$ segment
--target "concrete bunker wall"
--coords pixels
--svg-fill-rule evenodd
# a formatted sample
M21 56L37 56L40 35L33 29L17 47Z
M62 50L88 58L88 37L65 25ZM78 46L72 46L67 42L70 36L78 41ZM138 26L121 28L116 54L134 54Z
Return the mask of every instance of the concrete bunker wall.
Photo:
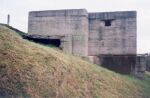
M149 54L146 58L146 62L147 60L146 65L146 70L150 72L150 56Z
M102 54L104 55L111 54L115 55L132 54L136 54L136 12L134 11L129 11L125 12L116 12L98 13L89 13L89 52L88 50L89 56L94 56Z
M126 74L130 74L134 72L135 71L136 61L136 55L100 55L95 62L96 63L100 63L100 65L104 67L119 73Z
M61 42L60 48L61 47L63 51L76 55L83 57L88 58L92 63L105 66L105 67L116 71L116 72L127 73L131 73L133 67L135 67L136 61L136 12L134 11L113 12L99 13L89 13L84 9L71 9L67 10L61 10L39 11L33 11L29 13L29 15L28 34L34 38L41 38L55 39L59 38Z
M137 55L136 60L135 70L134 74L139 78L144 78L144 73L146 70L146 56L142 55Z
M88 14L86 10L84 9L75 9L73 10L60 10L44 11L40 11L30 12L29 15L29 27L28 29L29 35L39 35L44 36L42 35L49 36L64 36L62 40L62 46L64 51L71 53L75 55L83 56L87 56L88 54Z
M136 55L104 55L94 56L93 59L93 63L96 64L97 64L106 68L114 71L118 73L127 74L131 74L135 75L140 78L142 78L144 74L143 74L146 70L146 57L142 55L138 55L134 54Z
M89 38L88 51L89 59L92 63L103 66L104 67L109 69L120 73L127 74L131 73L135 71L136 59L136 53L137 49L136 44L136 12L134 11L124 11L122 12L115 12L95 13L89 13Z

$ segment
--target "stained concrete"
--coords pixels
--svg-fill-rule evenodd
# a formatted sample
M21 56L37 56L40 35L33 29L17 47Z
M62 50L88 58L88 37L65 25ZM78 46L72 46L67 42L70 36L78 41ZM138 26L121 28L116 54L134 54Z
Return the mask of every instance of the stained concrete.
M103 54L107 55L108 54L118 55L129 54L136 54L136 16L136 12L132 11L129 11L125 12L118 12L94 13L89 13L89 48L89 52L88 52L90 56L97 56ZM105 25L107 21L109 22L110 20L110 26L105 26Z
M44 36L42 35L51 36L64 36L63 40L61 44L62 47L64 51L71 53L75 55L84 56L84 57L88 55L88 18L88 14L86 10L82 9L76 9L74 10L62 10L40 11L30 12L29 15L29 30L28 28L29 35L35 36L39 35Z
M102 55L100 56L99 56L97 60L96 59L95 63L101 63L98 65L100 65L104 67L119 73L126 74L132 74L130 73L135 71L136 63L136 55ZM140 64L139 65L140 67Z
M119 55L126 54L136 54L136 12L134 11L113 12L93 13L89 13L84 9L71 9L69 10L59 10L37 11L33 11L29 13L29 22L28 29L29 35L54 36L64 36L62 43L63 50L73 54L86 57L91 56L98 56L102 54L121 54ZM105 26L107 21L111 21L109 26Z
M89 61L95 64L101 65L102 63L102 58L106 60L107 62L106 57L108 58L109 55L114 55L109 57L110 58L114 57L112 62L110 62L114 65L115 65L115 61L120 59L123 62L116 64L118 67L116 68L122 68L126 67L124 73L129 73L135 65L132 65L131 64L133 60L134 64L135 64L135 59L137 59L130 55L136 55L137 49L137 44L136 39L137 41L136 15L136 11L127 11L107 12L103 12L89 13L84 9L69 9L65 10L58 10L36 11L32 11L29 13L28 34L30 36L33 38L37 38L60 39L61 43L60 47L61 47L63 51L89 59ZM122 63L126 62L127 66ZM126 59L127 55L129 59ZM134 59L130 61L130 58ZM103 64L108 64L109 66L108 62Z

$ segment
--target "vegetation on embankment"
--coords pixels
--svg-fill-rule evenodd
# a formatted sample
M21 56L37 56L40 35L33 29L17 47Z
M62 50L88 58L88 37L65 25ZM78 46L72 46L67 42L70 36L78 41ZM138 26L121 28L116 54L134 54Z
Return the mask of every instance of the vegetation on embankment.
M143 92L143 96L144 94L143 98L150 98L150 72L145 72L145 75L143 79L141 80L138 79L132 76L124 76L125 78L133 83L138 86L140 86L140 88Z
M91 64L77 57L63 53L63 52L55 48L46 47L26 40L22 38L19 34L5 26L0 25L0 97L5 98L9 98L13 97L18 98L144 98L145 93L147 94L149 93L144 91L149 91L149 87L145 83L140 80L129 77L125 77L116 73L100 67L96 65ZM144 81L149 81L148 79Z

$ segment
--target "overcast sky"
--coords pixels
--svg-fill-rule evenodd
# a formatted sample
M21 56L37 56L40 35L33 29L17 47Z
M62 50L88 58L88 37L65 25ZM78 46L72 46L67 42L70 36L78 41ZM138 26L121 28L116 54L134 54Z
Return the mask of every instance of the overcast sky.
M43 10L70 9L74 9L85 8L90 12L99 12L118 11L128 11L132 10L137 11L138 15L137 16L137 45L138 53L150 53L150 10L150 0L0 0L0 23L6 23L7 19L7 14L10 14L11 19L10 21L10 25L19 29L25 32L27 32L28 20L28 12L31 11Z

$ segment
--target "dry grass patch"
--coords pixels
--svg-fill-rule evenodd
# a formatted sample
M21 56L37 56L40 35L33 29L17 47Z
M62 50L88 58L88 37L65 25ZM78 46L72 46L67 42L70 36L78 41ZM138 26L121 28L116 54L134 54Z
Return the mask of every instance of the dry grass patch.
M140 90L140 86L135 85L132 81L128 81L128 79L124 78L120 75L105 69L89 63L77 57L71 56L73 55L66 54L59 50L54 48L45 47L41 45L36 44L23 39L17 34L13 31L3 26L0 26L0 74L0 96L14 96L20 98L20 97L43 98L143 98L143 94Z

